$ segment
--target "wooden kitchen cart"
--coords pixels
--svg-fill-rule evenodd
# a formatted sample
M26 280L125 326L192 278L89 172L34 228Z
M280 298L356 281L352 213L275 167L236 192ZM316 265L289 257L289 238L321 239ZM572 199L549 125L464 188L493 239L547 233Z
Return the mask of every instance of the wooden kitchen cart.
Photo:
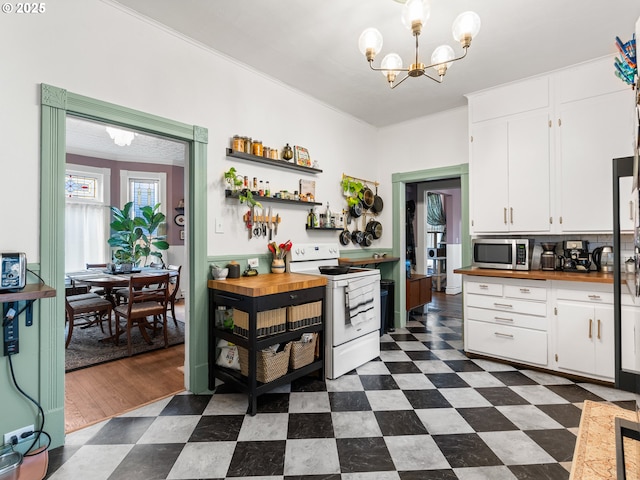
M248 394L249 400L248 414L255 415L257 408L257 397L277 387L318 370L324 380L324 323L326 278L319 276L290 273L282 274L264 274L253 277L242 277L237 279L209 280L209 389L215 390L215 378L234 385ZM286 374L267 383L262 383L257 380L257 352L275 344L284 344L299 339L303 333L319 332L319 357L309 364L294 370L290 368ZM257 319L259 313L287 307L307 304L321 301L323 322L292 330L286 330L280 333L258 337ZM244 376L238 371L216 365L217 343L220 338L248 350L248 375ZM237 309L248 314L248 332L246 337L227 329L216 326L215 314L218 306Z

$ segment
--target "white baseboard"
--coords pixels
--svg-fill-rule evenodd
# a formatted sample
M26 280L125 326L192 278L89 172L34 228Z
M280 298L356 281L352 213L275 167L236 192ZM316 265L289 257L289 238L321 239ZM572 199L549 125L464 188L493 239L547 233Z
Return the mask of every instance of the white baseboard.
M458 294L462 292L462 288L458 286L451 287L447 286L445 290L445 293L448 295L453 295Z

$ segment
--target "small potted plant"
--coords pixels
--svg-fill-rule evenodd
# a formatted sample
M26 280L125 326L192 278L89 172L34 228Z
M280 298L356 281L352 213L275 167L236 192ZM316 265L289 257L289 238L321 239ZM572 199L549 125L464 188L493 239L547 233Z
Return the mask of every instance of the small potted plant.
M232 193L235 193L239 187L243 184L243 180L237 173L235 167L231 167L228 171L224 172L224 177L226 188L224 188Z

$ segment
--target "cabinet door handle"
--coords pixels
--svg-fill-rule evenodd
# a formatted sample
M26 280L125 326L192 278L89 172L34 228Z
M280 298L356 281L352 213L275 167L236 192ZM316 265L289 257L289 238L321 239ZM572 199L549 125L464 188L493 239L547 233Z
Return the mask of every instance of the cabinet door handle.
M494 306L497 307L509 308L513 308L513 306L509 304L495 303L494 302Z
M589 319L589 329L588 338L591 339L592 337L592 328L593 320L591 319Z
M520 288L520 292L523 293L530 293L530 289L526 288Z
M515 321L511 318L499 317L495 317L493 318L497 321L511 322Z
M494 335L499 337L508 338L509 338L513 339L514 338L513 334L507 334L499 332L494 332Z
M601 338L601 321L599 318L597 321L597 339L600 340Z
M507 208L505 206L503 213L503 217L504 223L506 226L507 222Z
M480 284L479 287L479 289L485 290L489 288L488 285L484 284Z
M511 224L515 223L513 221L513 207L511 207L510 210L510 220Z
M632 220L633 220L633 202L631 201L629 201L629 206L630 210L629 219Z
M593 295L588 295L588 298L591 300L599 300L602 298L598 295L592 294Z

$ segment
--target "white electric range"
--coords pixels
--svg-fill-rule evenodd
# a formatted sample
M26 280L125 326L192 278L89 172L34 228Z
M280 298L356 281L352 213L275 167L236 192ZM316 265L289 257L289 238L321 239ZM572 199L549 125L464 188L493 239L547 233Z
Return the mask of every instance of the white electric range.
M380 272L376 269L350 267L346 273L322 273L323 267L335 270L339 265L338 259L340 247L338 243L316 243L314 244L295 244L287 255L287 270L294 273L320 275L327 278L325 301L325 328L326 336L325 369L327 378L334 379L379 356L380 352L379 332L381 319L380 296Z

